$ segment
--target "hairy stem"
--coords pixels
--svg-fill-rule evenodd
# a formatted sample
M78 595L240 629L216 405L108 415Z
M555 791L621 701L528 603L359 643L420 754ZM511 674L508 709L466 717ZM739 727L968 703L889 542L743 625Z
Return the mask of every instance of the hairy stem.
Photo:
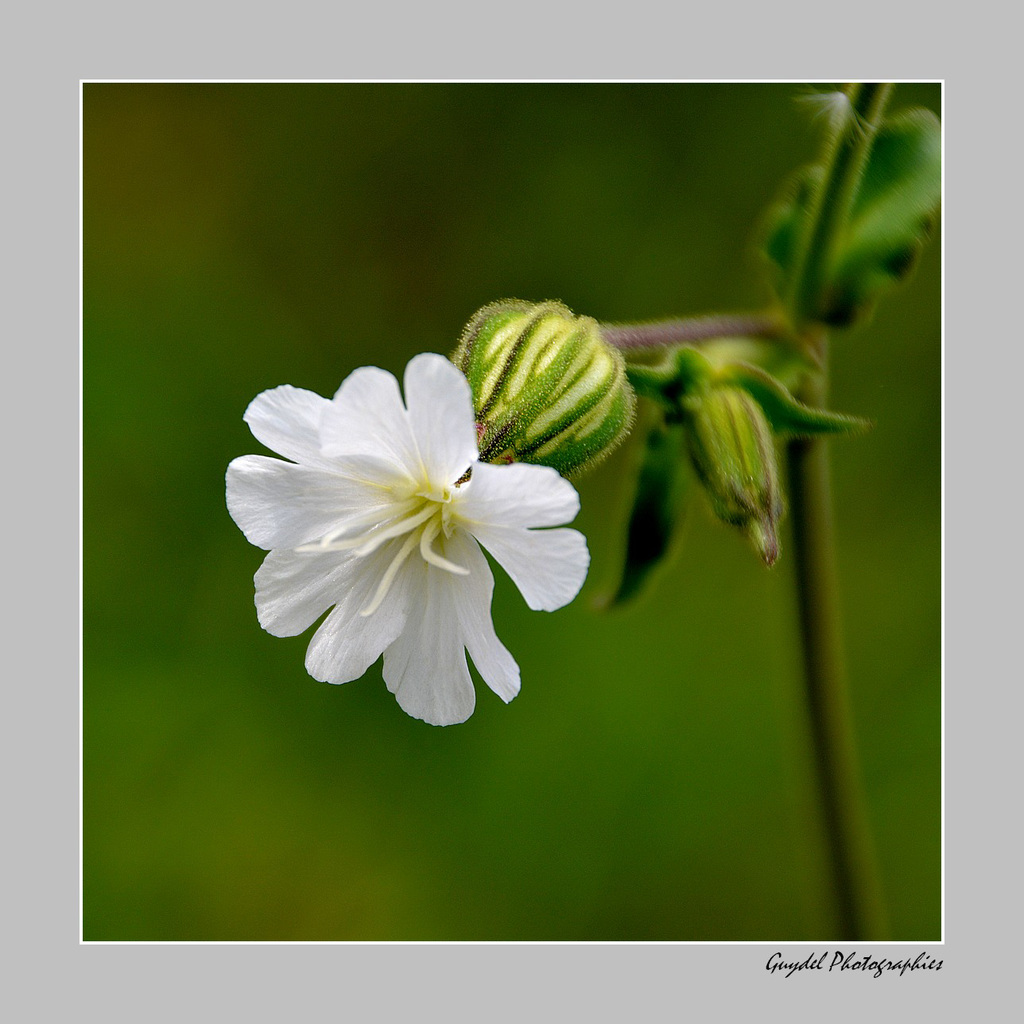
M785 333L785 321L777 315L770 313L752 313L748 314L716 315L632 324L601 324L601 335L607 343L621 350L651 349L728 337L778 338Z
M839 919L840 938L847 941L882 940L887 934L884 904L862 789L844 664L831 494L828 444L820 440L796 440L789 444L788 455L799 611L809 719ZM832 253L846 223L891 86L883 84L853 84L845 90L849 101L828 142L824 160L825 174L798 247L788 309L815 369L806 374L796 396L810 408L826 409L828 393L828 339L825 330L813 322L819 308Z
M814 319L819 307L824 285L835 247L847 222L876 133L893 88L891 83L852 83L846 87L846 106L838 109L838 116L827 141L823 160L824 176L813 201L796 249L787 304L796 328Z

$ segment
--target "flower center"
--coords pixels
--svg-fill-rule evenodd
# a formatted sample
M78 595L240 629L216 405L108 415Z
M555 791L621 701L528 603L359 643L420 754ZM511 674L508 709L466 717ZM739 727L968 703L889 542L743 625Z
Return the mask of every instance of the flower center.
M355 557L366 557L390 540L405 536L404 540L392 557L369 604L359 614L367 617L377 610L389 591L402 566L417 547L425 562L457 575L468 575L469 570L444 558L434 547L434 542L441 534L450 538L454 528L451 504L455 489L450 486L433 487L429 485L402 499L378 506L364 514L347 520L344 525L324 536L320 541L300 546L297 550L306 552L351 551Z

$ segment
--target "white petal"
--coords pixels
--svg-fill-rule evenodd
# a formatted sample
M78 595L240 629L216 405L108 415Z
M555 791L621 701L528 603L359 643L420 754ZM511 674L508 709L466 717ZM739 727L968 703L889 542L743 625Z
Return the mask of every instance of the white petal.
M520 691L520 671L515 660L496 635L491 614L493 578L487 561L475 540L465 532L459 531L448 541L445 555L470 570L468 577L453 580L452 592L458 617L462 639L477 670L490 688L508 704Z
M354 468L364 479L355 479L262 456L251 455L234 459L228 468L226 478L227 507L233 519L251 543L265 549L294 547L320 539L353 516L380 507L382 519L395 498L384 483L365 479L373 468L381 480L387 480L388 465L369 461L364 456ZM336 468L347 468L335 461Z
M277 550L270 552L255 575L255 600L259 622L263 629L277 637L295 636L303 632L349 589L353 576L364 567L362 561L349 552L314 553Z
M267 447L288 459L310 466L322 466L326 464L320 453L319 424L324 411L331 403L316 393L286 385L259 394L251 403L243 417L255 437Z
M376 367L361 367L347 377L325 410L319 427L323 454L329 456L368 453L397 463L418 474L419 461L415 442L396 379L391 373Z
M305 662L308 673L318 680L338 684L359 678L401 634L405 626L410 600L410 578L408 573L399 573L380 605L371 615L361 616L359 612L370 604L380 580L402 542L399 538L389 542L370 555L353 560L343 589L334 596L338 603L315 633L308 648Z
M428 479L433 483L455 483L477 458L476 432L470 387L463 373L445 357L432 353L425 353L412 358L405 371L404 386L410 421Z
M394 693L399 704L409 715L434 725L456 724L470 718L475 706L475 692L467 665L450 581L461 580L447 571L417 560L406 577L411 586L405 630L385 651L383 673L388 689Z
M473 466L471 479L457 490L454 507L460 519L492 525L533 527L562 525L573 521L581 505L575 488L551 467L524 464L496 465L478 463Z
M586 577L590 559L585 539L578 531L568 529L540 530L485 525L473 527L473 534L501 565L516 584L531 609L553 611L571 602L580 590Z

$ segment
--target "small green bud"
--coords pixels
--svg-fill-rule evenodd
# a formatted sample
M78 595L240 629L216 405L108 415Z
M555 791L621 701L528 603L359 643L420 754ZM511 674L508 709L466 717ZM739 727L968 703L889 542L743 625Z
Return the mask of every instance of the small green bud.
M626 436L634 418L635 399L621 354L603 340L596 320L574 315L559 302L531 303L508 299L488 305L477 312L466 327L452 360L465 373L472 390L482 460L496 463L517 461L551 466L564 475L576 475L600 461Z
M702 389L685 400L690 413L688 436L692 460L719 518L744 530L768 567L776 561L779 550L777 527L784 511L774 439L767 419L759 404L743 389L731 385Z

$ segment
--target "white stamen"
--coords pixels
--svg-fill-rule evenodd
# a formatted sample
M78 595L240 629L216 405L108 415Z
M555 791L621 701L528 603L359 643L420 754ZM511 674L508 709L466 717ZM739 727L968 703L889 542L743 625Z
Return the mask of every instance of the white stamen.
M399 506L394 506L401 511L398 517L392 516L381 526L380 511L371 519L369 514L364 518L364 522L351 521L340 529L328 535L323 540L300 546L296 550L302 552L314 552L354 550L357 557L369 554L390 538L409 532L435 512L430 505L424 507L422 502L411 499ZM373 523L372 528L353 537L336 539L345 530L358 525L365 525ZM410 517L404 514L415 507L420 511Z
M360 611L360 617L367 617L376 611L386 596L400 568L416 545L416 534L411 534L405 541L387 568L370 603Z
M412 530L427 519L436 514L436 505L427 501L418 513L396 521L389 526L374 532L364 544L356 549L355 554L360 557L371 553L387 540L404 534Z
M362 618L372 614L381 606L402 567L418 543L423 559L428 563L457 575L469 575L469 570L446 559L431 546L443 529L446 536L450 534L451 503L452 491L446 487L422 491L405 500L383 508L379 507L348 520L316 542L295 549L302 552L352 551L357 558L369 555L391 539L407 535L388 565L371 600L359 613ZM358 529L354 536L343 536Z
M425 526L420 538L420 550L423 558L429 563L458 575L469 575L469 570L445 559L432 549L431 543L441 530L440 516Z
M417 498L413 497L394 504L379 505L360 515L346 520L336 529L321 538L319 544L326 545L336 541L355 528L367 526L379 526L382 522L382 512L384 516L383 522L390 521L418 507L420 503ZM364 533L363 537L369 535Z

